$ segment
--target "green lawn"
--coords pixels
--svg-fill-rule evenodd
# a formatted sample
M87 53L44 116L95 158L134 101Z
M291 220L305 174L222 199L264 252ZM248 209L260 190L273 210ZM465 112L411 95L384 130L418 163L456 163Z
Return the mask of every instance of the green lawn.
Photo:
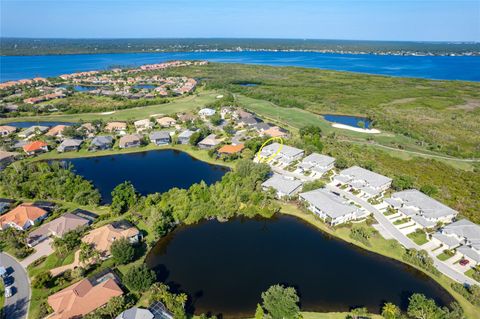
M63 256L59 256L55 253L53 253L46 258L41 264L37 265L32 264L28 268L28 272L30 277L32 278L37 275L44 272L48 271L54 268L72 263L74 260L74 250Z
M437 259L442 260L440 261L445 261L451 258L455 254L451 254L443 252L441 254L437 255Z
M394 225L399 225L409 222L411 219L408 217L400 219L399 219L393 222Z
M4 293L4 287L3 280L0 279L0 318L2 317L2 313L5 300Z
M428 242L425 232L421 231L417 231L407 235L407 237L408 237L413 240L416 244L420 246Z

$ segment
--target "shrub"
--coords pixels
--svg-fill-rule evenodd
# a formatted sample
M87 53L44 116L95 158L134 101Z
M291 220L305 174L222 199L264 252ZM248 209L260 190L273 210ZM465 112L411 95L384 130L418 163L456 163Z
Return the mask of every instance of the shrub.
M117 264L126 264L132 261L135 255L135 250L133 246L128 239L124 238L121 238L116 240L112 243L110 251L113 258Z
M156 280L156 275L154 271L149 269L145 264L141 264L143 265L133 267L128 270L124 277L124 282L132 291L142 292L148 289Z

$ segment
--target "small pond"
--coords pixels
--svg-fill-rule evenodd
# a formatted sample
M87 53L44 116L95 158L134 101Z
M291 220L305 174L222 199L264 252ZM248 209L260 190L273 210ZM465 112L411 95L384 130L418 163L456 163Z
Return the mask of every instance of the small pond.
M44 126L51 127L59 125L67 125L67 126L75 124L76 123L71 122L53 121L21 121L17 122L11 122L3 124L3 125L7 125L12 126L19 128L28 128L32 126Z
M453 299L443 288L421 272L398 262L364 250L329 236L295 217L280 215L270 219L236 219L226 222L208 221L192 226L180 227L159 241L148 254L146 260L147 265L156 271L159 280L167 283L176 290L188 293L192 302L189 306L189 312L220 314L225 318L239 318L252 317L257 303L261 302L261 292L267 290L271 285L279 283L295 287L301 299L301 308L307 311L347 311L352 307L364 306L373 312L378 312L385 301L393 302L405 309L410 295L415 292L422 293L443 305L449 304Z
M344 115L324 114L323 116L325 120L333 123L337 123L359 128L370 128L371 122L369 119L362 117ZM359 126L360 122L364 122L364 127L360 125Z
M64 88L73 87L74 90L80 92L86 92L95 90L99 88L100 87L95 86L77 85L72 86L66 85L61 85L59 86Z
M137 89L146 89L150 90L156 88L156 86L155 85L143 84L140 84L132 86Z
M156 150L143 152L84 158L78 158L65 160L73 164L76 173L91 181L100 192L104 203L111 203L111 191L119 184L125 181L130 181L140 193L144 195L157 192L165 192L174 187L185 188L204 180L208 185L220 180L229 169L222 166L214 165L195 159L186 153L175 150Z

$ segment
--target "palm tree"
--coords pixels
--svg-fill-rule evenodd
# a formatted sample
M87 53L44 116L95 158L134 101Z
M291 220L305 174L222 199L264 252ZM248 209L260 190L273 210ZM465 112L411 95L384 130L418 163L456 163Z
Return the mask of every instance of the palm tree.
M382 316L386 319L398 319L401 313L399 307L392 303L388 302L387 304L386 302L382 308Z

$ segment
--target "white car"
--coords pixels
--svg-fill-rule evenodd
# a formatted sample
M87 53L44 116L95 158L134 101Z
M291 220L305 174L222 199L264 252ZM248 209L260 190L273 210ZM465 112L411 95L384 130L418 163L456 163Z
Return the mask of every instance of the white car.
M5 298L8 298L12 296L13 294L12 290L12 286L9 286L5 287L5 293L4 291Z

